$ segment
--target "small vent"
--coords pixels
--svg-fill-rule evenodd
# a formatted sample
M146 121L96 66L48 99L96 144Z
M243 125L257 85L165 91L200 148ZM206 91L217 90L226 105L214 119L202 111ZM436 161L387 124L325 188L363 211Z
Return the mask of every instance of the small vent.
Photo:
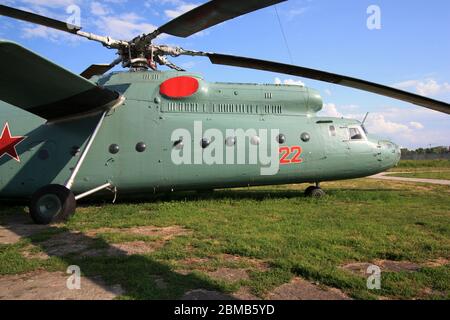
M271 93L267 93L266 91L265 95L265 99L269 99L269 100L273 98L273 94Z
M212 108L214 113L229 113L248 114L253 114L255 109L253 105L239 104L213 104Z
M179 103L171 102L169 103L168 104L167 111L170 112L189 112L193 113L198 112L202 112L205 110L199 110L199 105L196 103Z
M282 106L280 105L265 105L264 108L264 113L267 114L282 114Z

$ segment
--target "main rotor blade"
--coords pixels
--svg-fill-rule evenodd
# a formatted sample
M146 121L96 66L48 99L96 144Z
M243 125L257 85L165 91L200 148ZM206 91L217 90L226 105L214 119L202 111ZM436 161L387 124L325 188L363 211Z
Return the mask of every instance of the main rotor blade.
M87 32L81 31L81 27L57 20L36 14L29 12L17 9L3 5L0 5L0 15L1 15L33 23L61 31L66 32L86 38L90 40L96 41L101 43L105 46L109 48L113 48L128 47L129 43L125 41L116 40L111 38L97 35Z
M164 33L180 37L188 37L198 32L211 27L220 23L257 10L279 3L286 1L287 0L212 0L170 21L151 34L155 37L160 34Z
M213 64L217 64L254 69L280 73L303 77L311 79L340 85L354 88L374 93L396 99L411 103L430 109L450 114L450 104L419 95L383 85L363 80L342 75L327 72L303 67L256 59L222 54L208 53L207 55Z
M0 15L6 16L17 19L37 24L70 33L75 34L82 28L80 26L76 26L71 24L36 14L29 12L17 9L3 5L0 5Z

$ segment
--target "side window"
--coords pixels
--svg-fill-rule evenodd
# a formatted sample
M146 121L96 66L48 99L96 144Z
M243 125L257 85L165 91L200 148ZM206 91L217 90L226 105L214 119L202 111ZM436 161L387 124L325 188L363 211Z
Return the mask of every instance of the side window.
M336 130L335 126L330 126L329 128L329 132L330 136L335 137L336 135Z
M349 128L350 138L352 140L359 140L363 139L363 137L361 133L358 128Z

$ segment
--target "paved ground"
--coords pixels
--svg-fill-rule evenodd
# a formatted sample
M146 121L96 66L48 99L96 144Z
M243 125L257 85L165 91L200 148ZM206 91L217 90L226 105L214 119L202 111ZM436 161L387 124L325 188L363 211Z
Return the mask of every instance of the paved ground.
M0 300L27 300L31 299L46 300L111 300L124 293L120 285L112 286L107 286L101 279L97 279L82 277L79 289L72 290L67 287L67 283L69 275L62 272L55 272L37 271L31 273L16 275L4 276L0 277Z
M407 182L422 183L426 183L440 185L449 185L450 187L450 180L428 179L416 178L396 177L391 175L396 174L401 174L406 172L385 172L370 177L368 177L372 179L385 180L398 181Z

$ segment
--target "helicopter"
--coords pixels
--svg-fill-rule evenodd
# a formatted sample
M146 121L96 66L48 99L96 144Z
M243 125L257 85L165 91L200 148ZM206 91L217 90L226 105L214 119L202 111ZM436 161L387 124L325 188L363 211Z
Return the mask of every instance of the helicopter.
M212 0L177 17L150 33L137 36L131 40L119 40L86 32L81 27L0 4L0 15L41 25L101 43L105 48L116 50L119 57L109 64L93 64L79 75L65 69L16 43L0 40L0 199L28 199L30 216L36 224L47 224L64 221L75 213L78 201L90 196L111 197L181 191L195 191L254 186L301 183L312 184L304 191L307 197L320 197L326 194L320 186L321 182L365 177L385 171L397 165L401 156L400 147L394 143L368 133L363 122L353 119L320 117L316 114L324 107L319 91L304 86L226 83L209 83L199 74L184 70L169 59L181 56L206 57L214 64L288 74L358 89L400 100L450 115L450 104L376 83L314 69L258 59L192 50L153 43L161 33L184 38L223 22L286 1L282 0ZM107 73L117 65L129 70ZM169 71L159 71L157 66L167 66Z

